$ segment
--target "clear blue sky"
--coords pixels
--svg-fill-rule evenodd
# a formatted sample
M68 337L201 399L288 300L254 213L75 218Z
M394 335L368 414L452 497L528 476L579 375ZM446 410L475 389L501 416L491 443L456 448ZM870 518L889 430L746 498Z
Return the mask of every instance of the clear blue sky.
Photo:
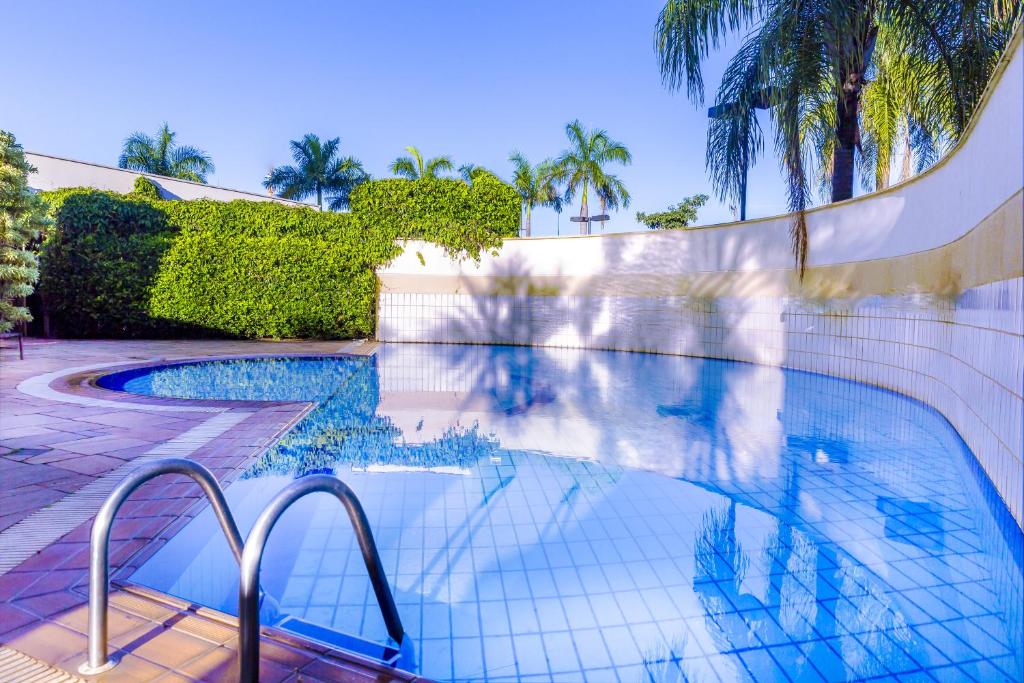
M323 137L341 136L343 152L357 156L374 177L386 176L389 163L411 143L427 155L450 154L457 164L473 162L509 176L508 152L519 148L533 161L558 154L565 146L564 124L578 116L587 126L601 126L631 149L635 162L619 172L634 197L631 208L613 215L608 230L642 230L633 217L636 210L655 211L701 191L712 195L712 202L700 212L701 224L730 220L730 210L715 200L705 171L706 109L662 88L652 43L653 26L662 1L489 2L420 0L404 2L192 2L8 3L4 10L6 67L0 97L0 128L11 130L27 150L114 165L124 138L135 129L152 133L166 119L181 141L207 150L217 165L212 184L258 192L269 167L290 161L287 142L311 131ZM785 210L785 194L768 136L767 155L752 172L747 214L753 218ZM731 49L727 47L705 65L710 100ZM555 213L545 210L535 214L534 234L555 234ZM567 218L579 209L577 202L561 216L561 232L576 231Z

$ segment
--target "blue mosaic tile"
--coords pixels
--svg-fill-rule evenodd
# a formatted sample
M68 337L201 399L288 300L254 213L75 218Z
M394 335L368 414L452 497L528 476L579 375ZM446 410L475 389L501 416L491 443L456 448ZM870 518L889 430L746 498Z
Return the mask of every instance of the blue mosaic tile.
M319 406L226 491L241 526L247 529L264 504L289 481L310 472L333 471L354 489L366 509L414 654L402 665L437 681L671 681L1022 680L1022 535L954 430L933 409L883 390L818 375L719 361L635 354L511 348L385 345L374 358L239 361L174 366L125 378L122 388L140 393L239 398L307 397ZM262 615L267 624L289 614L373 641L387 638L347 517L334 500L317 495L285 513L268 544L261 584L268 596ZM208 512L201 514L136 573L131 580L233 614L237 592L231 556Z

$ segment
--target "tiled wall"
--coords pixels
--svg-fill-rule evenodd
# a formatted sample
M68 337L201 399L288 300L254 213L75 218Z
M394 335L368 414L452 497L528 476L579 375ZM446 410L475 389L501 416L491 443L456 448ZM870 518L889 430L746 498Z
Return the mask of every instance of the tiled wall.
M896 390L933 406L949 419L978 458L1020 526L1024 517L1024 465L1022 461L1022 385L1024 381L1024 279L1017 278L968 289L955 298L930 295L878 296L860 300L808 301L796 298L764 297L702 299L689 297L512 296L405 293L381 293L378 337L385 341L524 344L581 348L600 348L704 356L779 365L844 377Z

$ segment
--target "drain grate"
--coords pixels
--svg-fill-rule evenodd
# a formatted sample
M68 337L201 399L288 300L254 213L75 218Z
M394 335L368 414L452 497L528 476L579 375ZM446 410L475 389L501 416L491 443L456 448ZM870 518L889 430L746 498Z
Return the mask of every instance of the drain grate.
M0 646L0 679L6 683L85 683L83 679L48 665L11 648Z

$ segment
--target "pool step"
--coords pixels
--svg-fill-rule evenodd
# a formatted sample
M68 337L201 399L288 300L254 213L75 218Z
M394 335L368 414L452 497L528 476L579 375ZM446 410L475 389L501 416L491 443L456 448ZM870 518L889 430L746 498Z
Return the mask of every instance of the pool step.
M294 616L287 616L273 626L303 638L328 647L345 651L380 662L385 665L394 667L398 664L402 653L400 649L383 644L368 640L319 625Z

